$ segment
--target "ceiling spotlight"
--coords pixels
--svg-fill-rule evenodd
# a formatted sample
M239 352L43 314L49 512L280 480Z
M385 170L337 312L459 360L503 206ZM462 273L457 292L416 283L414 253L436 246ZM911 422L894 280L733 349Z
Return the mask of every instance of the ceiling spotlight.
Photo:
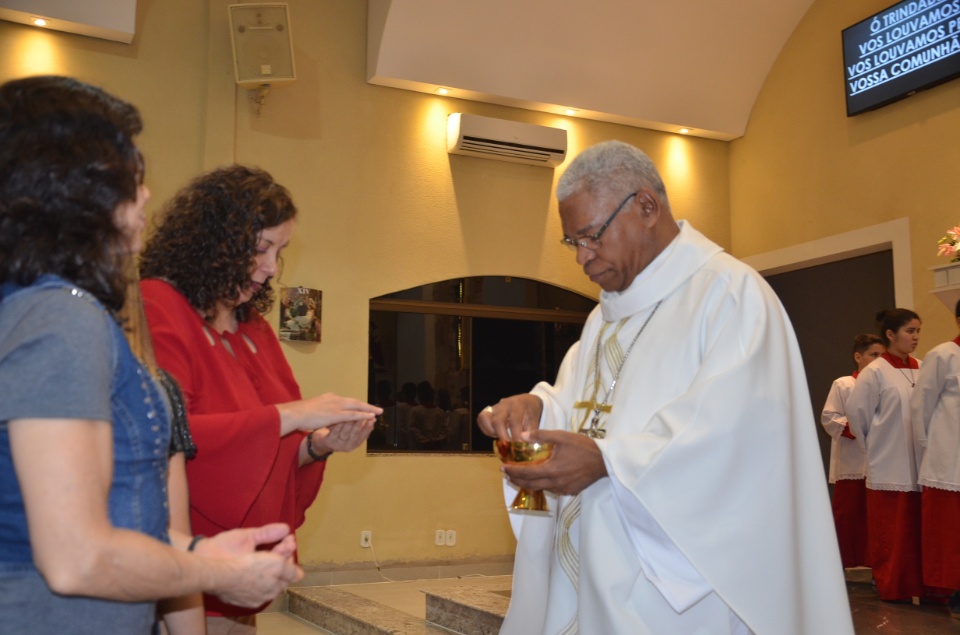
M447 95L448 95L450 91L449 89L444 87L440 87L435 90L435 93L442 96Z
M678 131L678 133L683 134L689 134L691 131L691 129L684 127L685 128L680 128Z
M38 17L31 17L30 20L32 24L39 27L43 27L47 25L47 21L45 19Z
M576 109L568 108L564 110L565 114L569 116L573 116L577 114L578 111Z

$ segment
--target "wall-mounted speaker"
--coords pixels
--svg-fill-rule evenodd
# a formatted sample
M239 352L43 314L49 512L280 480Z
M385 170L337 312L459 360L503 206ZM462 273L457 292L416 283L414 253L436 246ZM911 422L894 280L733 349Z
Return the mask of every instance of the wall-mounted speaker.
M287 3L266 3L262 4L236 4L228 6L236 83L245 88L256 89L266 85L279 86L292 83L296 78L288 7Z

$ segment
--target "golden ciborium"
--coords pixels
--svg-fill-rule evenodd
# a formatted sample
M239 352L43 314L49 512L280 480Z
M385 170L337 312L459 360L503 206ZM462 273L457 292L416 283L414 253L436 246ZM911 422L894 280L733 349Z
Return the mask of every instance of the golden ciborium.
M511 441L495 440L494 445L494 451L503 463L507 464L518 463L532 463L541 462L549 458L553 448L552 444L517 441ZM532 491L521 488L514 500L511 507L515 510L538 511L549 511L544 492L539 490Z

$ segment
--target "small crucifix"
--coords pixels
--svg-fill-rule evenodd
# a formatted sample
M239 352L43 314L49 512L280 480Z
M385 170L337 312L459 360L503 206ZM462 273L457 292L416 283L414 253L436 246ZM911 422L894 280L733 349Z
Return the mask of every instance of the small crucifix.
M574 403L574 409L585 409L586 411L577 431L591 438L605 438L606 430L601 427L599 421L601 413L609 413L612 409L612 404L602 403L598 403L594 400L577 402ZM587 419L590 417L590 410L594 413L588 425Z

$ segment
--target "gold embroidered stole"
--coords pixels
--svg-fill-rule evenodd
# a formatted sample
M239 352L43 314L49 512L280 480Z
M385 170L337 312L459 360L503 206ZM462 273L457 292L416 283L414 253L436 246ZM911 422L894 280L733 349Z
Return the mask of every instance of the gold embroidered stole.
M612 404L605 403L611 391L601 396L603 365L611 376L620 369L624 361L624 352L618 340L619 333L630 317L618 322L612 334L605 340L603 339L612 322L604 322L598 335L598 343L595 361L586 378L584 389L584 400L574 403L574 413L571 418L571 425L574 432L581 432L595 438L603 438L605 434L605 416L611 412ZM570 539L570 528L579 517L581 509L581 495L577 494L571 498L558 515L558 529L555 533L555 549L561 567L575 589L578 590L579 576L579 557L577 548ZM558 635L577 635L578 630L577 612ZM600 363L599 349L602 348L605 364ZM584 409L582 419L576 410ZM592 393L590 397L586 398L587 393Z

